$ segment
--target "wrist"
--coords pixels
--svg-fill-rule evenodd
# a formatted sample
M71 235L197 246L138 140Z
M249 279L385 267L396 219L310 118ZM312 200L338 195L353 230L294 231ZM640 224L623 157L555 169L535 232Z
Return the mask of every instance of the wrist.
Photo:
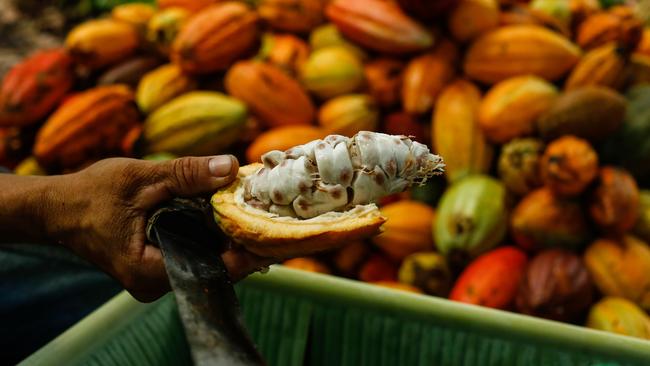
M69 193L74 191L74 179L73 175L62 175L45 177L40 181L35 189L36 193L32 196L34 200L28 204L32 207L32 212L34 221L42 238L49 243L64 245L67 238L74 229L75 225L74 221L78 219L80 211L76 208L77 204L74 199ZM69 212L77 212L77 215L70 215Z

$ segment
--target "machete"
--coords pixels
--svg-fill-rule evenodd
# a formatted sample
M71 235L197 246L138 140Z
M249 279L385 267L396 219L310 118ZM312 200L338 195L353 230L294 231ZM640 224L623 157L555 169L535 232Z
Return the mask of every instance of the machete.
M156 211L149 220L147 227L147 236L150 241L157 244L162 252L166 269L177 304L180 316L195 365L240 365L244 366L265 365L265 362L252 341L243 324L239 304L230 278L221 256L228 247L228 239L215 224L208 201L204 199L175 199Z

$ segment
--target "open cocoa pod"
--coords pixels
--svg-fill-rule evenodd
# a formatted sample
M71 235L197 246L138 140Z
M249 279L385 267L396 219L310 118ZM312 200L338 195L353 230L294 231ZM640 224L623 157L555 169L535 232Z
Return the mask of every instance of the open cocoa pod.
M422 183L434 175L441 174L444 166L440 157L429 153L427 146L411 141L408 137L363 131L350 138L338 135L332 135L283 151L271 151L262 156L263 164L256 163L241 167L236 180L213 195L211 201L216 222L233 241L259 256L281 258L302 256L335 248L379 233L381 226L386 220L373 202L386 195L403 191L411 185Z

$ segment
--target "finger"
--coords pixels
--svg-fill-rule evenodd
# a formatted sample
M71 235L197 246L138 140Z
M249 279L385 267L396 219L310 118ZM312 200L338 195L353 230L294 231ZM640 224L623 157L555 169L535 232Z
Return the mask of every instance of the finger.
M149 244L145 246L137 268L133 268L135 272L133 277L137 279L127 289L137 300L144 302L149 302L155 300L171 290L168 277L165 268L162 254L159 248Z
M242 279L250 274L279 261L277 259L266 257L261 257L244 250L238 249L233 249L222 254L222 258L232 280L235 281Z
M231 155L220 155L218 156L196 157L185 157L166 162L162 164L164 184L168 191L174 196L185 197L198 195L213 192L219 188L230 183L235 179L239 166L237 159Z

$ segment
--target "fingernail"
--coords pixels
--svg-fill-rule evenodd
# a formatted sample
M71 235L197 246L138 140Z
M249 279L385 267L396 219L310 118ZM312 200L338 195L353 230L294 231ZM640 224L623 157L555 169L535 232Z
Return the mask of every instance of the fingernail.
M229 175L232 169L233 161L232 157L229 155L222 155L212 158L209 162L209 170L212 175L216 177L225 177Z

